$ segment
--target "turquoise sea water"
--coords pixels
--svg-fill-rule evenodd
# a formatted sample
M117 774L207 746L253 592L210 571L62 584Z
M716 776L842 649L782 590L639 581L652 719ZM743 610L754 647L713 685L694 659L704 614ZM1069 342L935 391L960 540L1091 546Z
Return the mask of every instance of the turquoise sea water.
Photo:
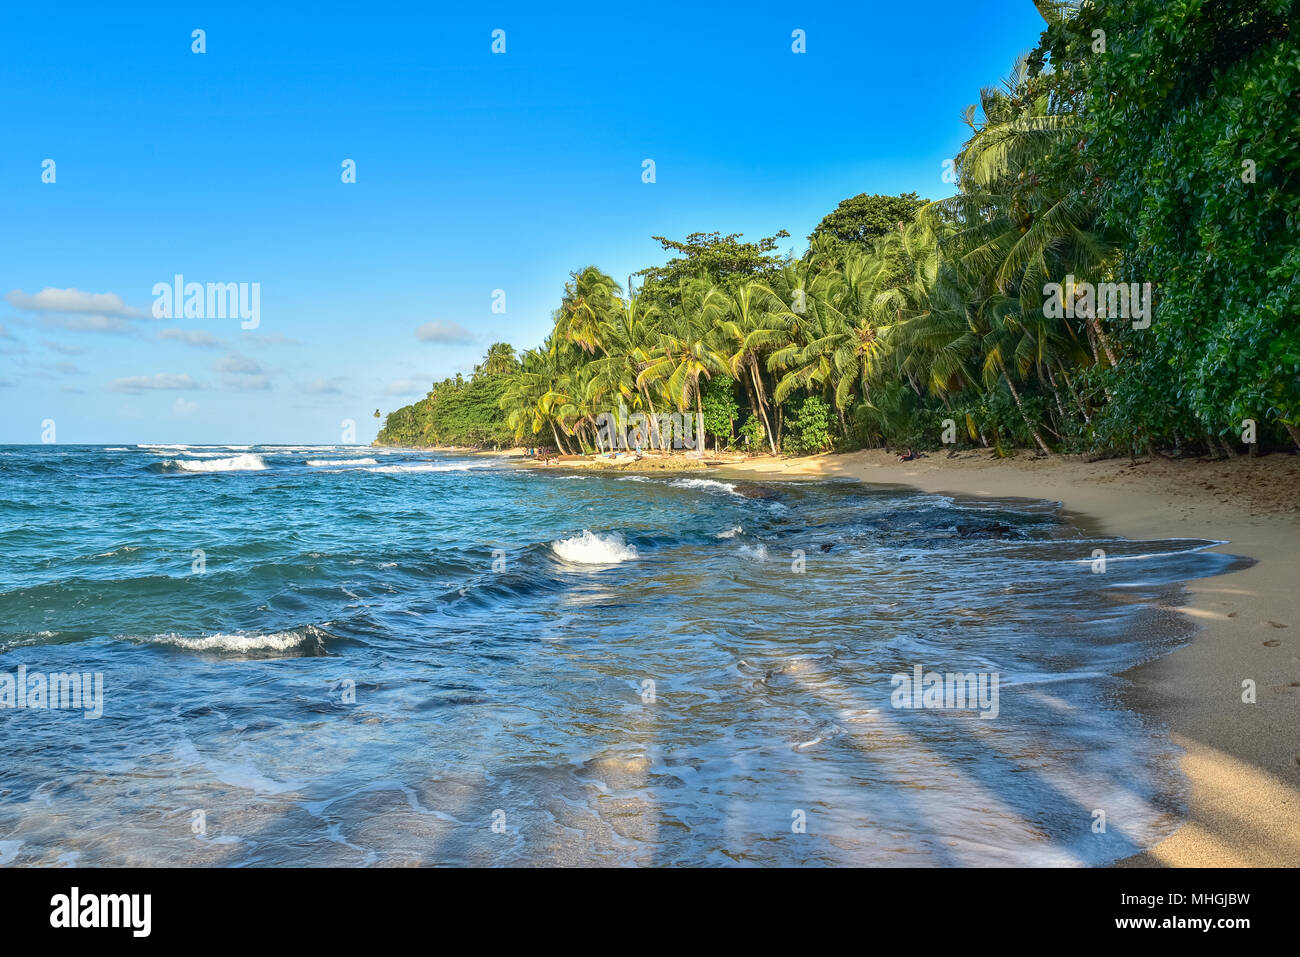
M489 458L349 447L0 446L0 681L53 673L102 675L102 716L86 718L87 708L0 707L0 864L158 864L912 864L1105 863L1153 842L1174 827L1182 798L1175 754L1161 728L1125 707L1119 672L1185 641L1186 627L1161 604L1182 581L1225 571L1235 560L1194 541L1131 542L1097 536L1064 520L1053 503L970 501L851 483L769 483L706 477L604 475L518 470ZM963 709L895 708L891 675L922 670L998 676L997 717ZM1094 573L1094 549L1106 552L1106 571Z

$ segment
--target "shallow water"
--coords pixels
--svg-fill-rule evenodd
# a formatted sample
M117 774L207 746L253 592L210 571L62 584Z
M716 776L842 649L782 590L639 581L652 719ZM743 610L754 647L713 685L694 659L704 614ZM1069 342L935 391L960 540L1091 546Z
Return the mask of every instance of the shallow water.
M489 459L350 447L9 447L0 448L0 673L102 673L103 715L89 720L74 709L0 708L0 863L153 864L1096 864L1119 858L1173 830L1182 802L1175 752L1160 728L1121 705L1119 672L1186 639L1185 623L1161 607L1180 581L1224 572L1236 561L1195 541L1132 542L1095 536L1065 521L1053 503L968 501L847 482L771 483L510 470ZM891 675L922 670L997 675L997 711L894 708ZM1094 573L1094 549L1105 550L1106 571Z

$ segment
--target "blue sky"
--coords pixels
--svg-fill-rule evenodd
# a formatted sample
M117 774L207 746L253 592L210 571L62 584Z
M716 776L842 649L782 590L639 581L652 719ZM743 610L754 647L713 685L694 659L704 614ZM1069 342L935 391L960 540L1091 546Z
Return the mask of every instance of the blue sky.
M40 442L43 420L54 420L58 442L339 442L343 419L356 420L358 441L370 441L379 424L372 416L422 397L433 379L468 370L491 342L505 339L520 349L541 342L569 271L594 263L619 279L666 258L653 236L716 230L755 238L788 229L785 247L801 251L813 226L842 199L861 192L949 194L940 171L965 138L959 113L1036 41L1043 23L1028 0L932 3L555 5L303 4L37 4L8 7L0 36L0 204L4 224L0 283L0 443ZM260 283L259 326L248 330L230 318L153 319L154 285L180 273L190 283ZM493 29L505 30L506 53L491 53ZM807 53L790 51L794 29L805 30ZM356 162L356 183L341 182L343 160ZM192 53L194 29L205 30L206 53ZM641 182L644 159L655 161L656 183ZM45 159L54 159L55 183L41 182ZM505 291L505 314L491 310L496 289Z

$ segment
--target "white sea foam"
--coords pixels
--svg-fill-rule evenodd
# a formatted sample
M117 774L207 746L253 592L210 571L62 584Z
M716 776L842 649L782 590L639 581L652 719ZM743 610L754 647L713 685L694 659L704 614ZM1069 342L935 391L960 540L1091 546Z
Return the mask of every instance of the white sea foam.
M637 559L638 555L635 546L626 544L622 535L614 532L603 536L594 534L589 530L584 530L580 535L565 539L558 540L551 545L552 549L559 558L575 564L614 564Z
M747 545L740 546L737 551L739 555L750 560L762 562L767 561L768 557L768 553L765 545L760 544L755 546Z
M710 490L717 490L739 495L734 484L722 482L712 479L685 478L672 481L671 485L682 488L696 488Z
M369 472L390 474L464 471L483 468L488 466L475 464L411 464L407 465L394 465L373 467L364 469Z
M236 456L225 458L186 460L188 459L176 459L176 465L183 470L193 472L215 472L264 470L268 467L262 457L256 454L242 454Z
M371 465L378 465L377 460L373 458L356 458L352 459L318 459L306 460L306 465L313 467L348 466Z
M149 643L168 645L194 651L246 653L256 651L285 651L298 647L310 639L317 640L310 628L302 631L287 631L262 634L216 634L198 637L187 637L174 633L158 635L143 640Z
M721 539L730 539L735 537L739 534L742 534L744 530L742 526L737 525L731 528L715 534L715 537Z

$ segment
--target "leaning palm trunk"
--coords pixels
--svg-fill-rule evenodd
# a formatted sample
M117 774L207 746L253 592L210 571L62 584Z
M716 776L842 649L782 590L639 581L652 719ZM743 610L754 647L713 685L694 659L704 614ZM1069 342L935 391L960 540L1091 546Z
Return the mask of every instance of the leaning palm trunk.
M662 449L663 445L662 437L660 433L659 423L657 414L654 408L653 402L648 390L643 389L642 394L649 409L649 426L646 437L648 446L652 449L656 447L656 439L658 442L658 447Z
M702 411L702 406L701 391L698 374L695 377L695 394L697 409L696 417L697 421L696 447L700 452L702 456L706 450L705 444L704 421Z
M776 441L766 411L766 400L755 357L751 353L747 359L757 396L759 409L764 423L765 429L773 455L777 456Z
M1061 419L1062 423L1066 420L1067 416L1064 408L1055 378L1049 364L1046 368L1048 379Z
M1065 369L1064 363L1060 363L1060 371L1069 391L1077 404L1086 424L1091 424L1090 416L1081 398L1075 389Z
M1088 318L1088 324L1093 331L1096 337L1107 357L1109 364L1113 367L1117 366L1117 362L1115 354L1112 348L1108 337L1101 327L1100 323L1096 317L1093 316Z
M1006 371L1005 367L1001 367L1002 378L1008 385L1023 421L1036 443L1045 455L1051 456L1051 451L1042 438L1038 429L1031 421L1026 412L1020 395Z

